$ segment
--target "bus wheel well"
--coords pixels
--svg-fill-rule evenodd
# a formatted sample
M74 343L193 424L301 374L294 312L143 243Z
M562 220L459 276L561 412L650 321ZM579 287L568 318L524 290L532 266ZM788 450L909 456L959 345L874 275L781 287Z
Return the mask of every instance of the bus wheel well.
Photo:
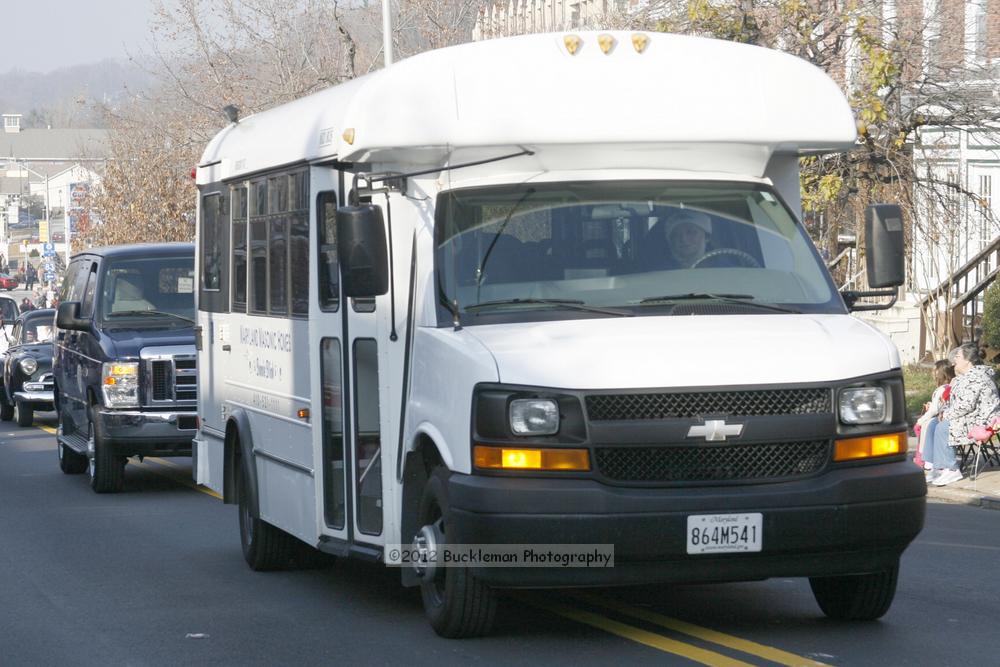
M224 467L223 496L225 504L234 504L238 502L236 490L236 476L240 473L241 457L239 429L234 420L229 420L226 425L224 444Z
M407 454L404 462L400 534L400 541L407 545L418 530L420 503L425 487L432 471L435 467L443 465L443 460L433 439L423 433L418 439L413 449ZM419 582L413 568L401 568L403 586L417 586Z

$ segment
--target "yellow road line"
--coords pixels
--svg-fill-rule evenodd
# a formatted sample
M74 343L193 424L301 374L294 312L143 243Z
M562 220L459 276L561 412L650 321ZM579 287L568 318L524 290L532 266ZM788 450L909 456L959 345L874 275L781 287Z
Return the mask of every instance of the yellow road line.
M752 667L751 663L743 662L720 653L688 644L590 612L555 603L547 602L521 596L516 596L527 604L541 608L574 621L593 627L626 639L706 665L717 667Z
M208 488L197 484L191 479L185 475L167 474L166 471L158 471L156 467L135 461L131 461L132 465L137 465L178 483L221 500L222 496ZM162 466L181 471L185 469L174 463L158 457L145 457L145 461L152 461ZM41 430L54 435L58 432L56 429L50 426L42 424L35 424L34 426Z
M173 474L163 470L159 470L155 467L149 464L148 461L153 461L171 466L176 469L183 470L175 464L170 464L163 460L155 457L147 457L144 461L140 463L136 461L129 461L134 465L144 468L173 481L187 487L218 499L222 501L222 496L208 488L197 484L189 477L183 474Z
M745 653L763 658L773 662L791 667L805 666L820 667L826 664L795 654L699 626L654 612L612 600L606 600L590 593L581 593L573 596L590 604L657 625L668 629Z

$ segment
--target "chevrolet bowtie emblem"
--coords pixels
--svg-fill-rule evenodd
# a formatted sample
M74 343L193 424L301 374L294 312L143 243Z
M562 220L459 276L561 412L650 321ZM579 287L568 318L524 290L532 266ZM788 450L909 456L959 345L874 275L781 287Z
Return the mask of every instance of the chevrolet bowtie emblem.
M742 432L743 428L743 424L728 424L723 420L706 420L704 424L691 426L687 434L688 437L703 437L707 441L724 441L729 437L738 437Z

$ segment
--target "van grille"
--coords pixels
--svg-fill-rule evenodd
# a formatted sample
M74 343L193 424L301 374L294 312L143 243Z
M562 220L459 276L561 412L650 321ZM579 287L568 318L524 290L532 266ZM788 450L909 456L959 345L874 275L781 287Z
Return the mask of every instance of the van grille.
M196 403L197 396L196 359L192 356L177 356L170 359L156 359L149 361L150 367L150 397L152 402L157 403L167 402Z
M590 420L644 420L678 418L692 418L715 414L746 416L756 416L802 414L819 414L831 412L831 390L827 388L791 389L670 393L616 394L599 394L586 396L586 406Z
M825 467L830 457L831 440L812 440L792 442L760 444L710 444L667 446L597 447L595 453L596 465L600 474L611 480L622 482L712 482L756 480L773 481L817 473Z

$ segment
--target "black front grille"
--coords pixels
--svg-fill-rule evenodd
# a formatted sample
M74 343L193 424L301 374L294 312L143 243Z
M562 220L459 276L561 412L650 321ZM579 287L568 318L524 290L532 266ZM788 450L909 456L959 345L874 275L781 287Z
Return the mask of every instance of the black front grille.
M197 394L196 358L187 356L179 357L156 359L149 362L151 400L155 402L196 402Z
M831 391L827 388L808 388L804 389L787 389L670 393L618 394L586 395L586 406L590 420L641 420L679 418L691 418L715 414L742 416L755 416L801 414L818 414L831 412Z
M170 390L170 383L172 371L172 365L170 360L157 360L152 362L152 399L160 401L171 399Z
M625 482L713 482L745 480L772 481L817 473L825 467L830 457L830 440L813 440L793 442L754 444L709 444L670 446L598 447L595 452L596 467L599 473L610 480Z

